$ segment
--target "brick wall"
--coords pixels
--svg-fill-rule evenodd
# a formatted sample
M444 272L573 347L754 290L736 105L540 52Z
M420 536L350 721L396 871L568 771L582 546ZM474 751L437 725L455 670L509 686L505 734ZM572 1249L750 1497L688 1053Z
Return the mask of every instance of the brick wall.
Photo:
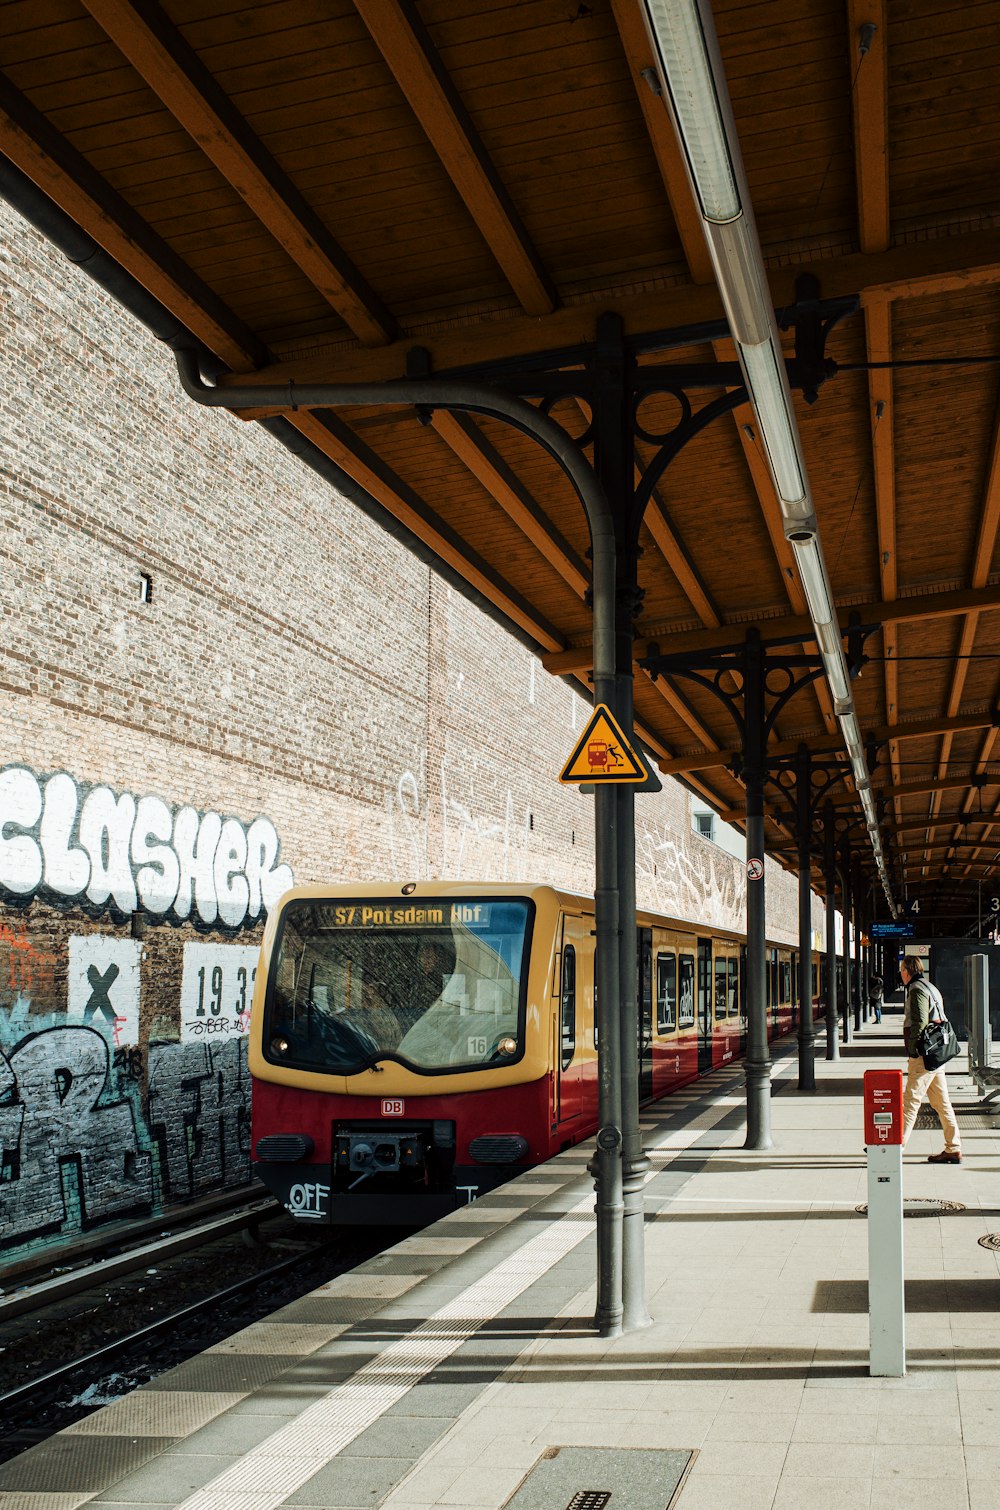
M266 818L280 846L271 869L289 866L298 882L433 876L547 879L582 890L593 888L593 803L554 780L588 711L566 685L545 675L533 657L254 426L192 406L180 393L166 352L6 207L0 207L0 385L3 617L0 651L0 768L18 767L4 801L37 791L79 804L97 787L105 814L157 811L167 826L227 821L235 865L217 884L237 887L251 823ZM137 921L121 902L141 866L119 857L116 885L110 833L91 823L91 868L107 867L109 900L59 894L47 849L41 890L31 884L32 857L0 844L0 868L23 879L0 907L0 1251L8 1262L108 1221L247 1179L249 1138L243 1014L261 913L236 930L155 915ZM661 796L637 798L640 903L734 929L741 926L745 885L741 865L691 832L686 792L670 781ZM794 881L769 869L769 932L792 941L797 927ZM50 816L48 843L71 874L77 830L56 845Z

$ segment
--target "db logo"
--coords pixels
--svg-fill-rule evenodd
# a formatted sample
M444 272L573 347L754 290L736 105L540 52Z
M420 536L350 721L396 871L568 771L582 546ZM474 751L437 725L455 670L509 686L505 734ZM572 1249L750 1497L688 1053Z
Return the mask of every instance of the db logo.
M381 1114L384 1116L403 1116L405 1112L405 1104L403 1100L398 1098L383 1099L381 1103Z

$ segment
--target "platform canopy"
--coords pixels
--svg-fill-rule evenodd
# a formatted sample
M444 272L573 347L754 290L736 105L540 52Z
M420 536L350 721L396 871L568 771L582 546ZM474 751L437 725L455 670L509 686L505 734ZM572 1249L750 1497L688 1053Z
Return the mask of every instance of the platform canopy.
M355 481L418 547L584 692L592 666L586 520L566 477L531 439L491 419L381 404L335 411L296 407L296 385L458 374L530 388L525 374L587 372L602 314L619 316L626 361L646 366L733 364L732 344L638 0L9 0L0 10L0 149L10 161L3 191L24 208L23 174L206 347L240 381L287 385L288 402L272 413ZM793 396L830 578L844 629L854 614L865 661L853 686L895 895L964 932L1000 854L998 618L1000 227L1000 24L995 0L715 0L714 15L774 307L818 311L826 341L814 402ZM734 822L743 814L733 725L717 700L693 682L639 670L650 653L732 646L755 624L765 640L805 643L812 629L750 408L743 402L691 437L659 478L642 525L636 648L636 726L650 753ZM714 386L655 383L637 410L635 466L647 468L672 430L738 384L724 365ZM779 754L806 741L819 758L843 749L831 699L822 680L787 703L772 737ZM555 401L552 416L580 436L591 418L585 396ZM790 846L785 799L774 794L774 852ZM838 813L858 811L851 782L830 791Z

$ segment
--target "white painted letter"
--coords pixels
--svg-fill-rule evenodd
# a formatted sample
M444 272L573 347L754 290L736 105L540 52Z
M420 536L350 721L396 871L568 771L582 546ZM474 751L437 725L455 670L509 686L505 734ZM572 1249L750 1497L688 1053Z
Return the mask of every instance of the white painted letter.
M111 896L117 908L124 914L131 914L137 907L136 889L129 860L131 834L136 812L136 801L130 793L124 793L117 798L108 786L98 786L91 790L84 802L80 818L79 837L90 858L91 876L85 895L94 906L103 906Z
M134 865L142 867L136 873L136 885L140 901L145 909L152 914L166 914L176 897L180 878L180 863L169 843L173 825L172 815L166 803L157 797L146 796L139 800L132 837L131 856ZM168 841L160 844L150 844L150 838Z
M78 791L75 780L64 771L50 777L45 786L44 806L40 828L40 839L44 860L44 882L48 888L66 898L78 897L86 890L91 872L89 857L83 849L69 845L77 815Z
M30 771L20 767L8 767L0 773L0 887L18 896L32 895L37 889L42 877L42 853L36 840L26 832L14 837L6 837L7 827L30 829L37 823L42 811L42 794L36 779Z
M247 860L247 839L243 827L237 820L230 818L223 822L214 863L214 881L218 904L219 920L227 927L236 928L245 920L250 896L249 883L243 873Z

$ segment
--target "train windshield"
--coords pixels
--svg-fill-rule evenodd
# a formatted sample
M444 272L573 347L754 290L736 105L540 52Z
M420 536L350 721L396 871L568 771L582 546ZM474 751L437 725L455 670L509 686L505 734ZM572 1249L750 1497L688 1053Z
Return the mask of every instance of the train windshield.
M333 1074L354 1074L383 1058L395 1059L422 1073L492 1068L518 1060L523 1052L528 939L533 906L526 900L405 901L401 900L316 901L303 899L290 902L284 911L268 982L263 1043L268 1060Z

